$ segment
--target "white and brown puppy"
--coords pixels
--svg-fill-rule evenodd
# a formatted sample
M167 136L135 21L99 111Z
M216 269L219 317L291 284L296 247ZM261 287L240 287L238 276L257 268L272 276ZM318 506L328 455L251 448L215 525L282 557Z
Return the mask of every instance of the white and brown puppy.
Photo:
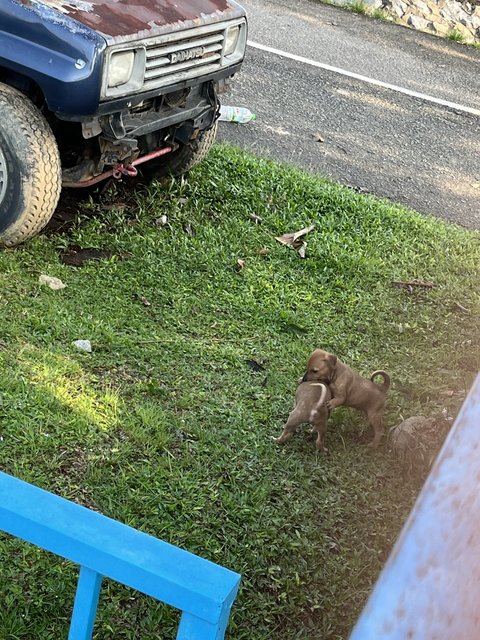
M342 405L359 409L366 415L369 425L373 428L374 436L370 446L376 448L380 443L383 433L383 419L386 394L390 385L390 379L386 371L375 371L368 380L363 378L342 362L332 353L317 349L312 354L307 364L307 369L302 381L318 381L329 385L332 397L327 403L327 407L331 410ZM372 381L379 374L383 379L383 384L376 384Z
M296 391L294 407L288 418L281 435L275 439L276 443L281 444L290 439L295 433L297 429L301 424L308 423L312 425L312 432L317 432L316 447L319 452L328 453L324 445L329 411L327 407L327 402L331 397L330 390L326 384L319 382L300 382Z

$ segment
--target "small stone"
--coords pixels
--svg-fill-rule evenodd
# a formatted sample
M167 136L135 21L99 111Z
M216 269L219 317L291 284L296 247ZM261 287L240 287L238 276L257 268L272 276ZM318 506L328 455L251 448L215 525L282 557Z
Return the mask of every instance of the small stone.
M90 353L92 352L92 346L90 341L89 340L85 340L79 339L81 340L76 340L72 343L81 351L82 351Z
M389 447L396 457L403 461L410 471L427 472L431 467L451 426L451 420L446 419L443 414L435 418L429 418L420 415L410 417L391 429L389 433Z
M67 285L60 280L61 279L43 274L39 276L39 284L46 284L50 289L55 290L59 290L65 288Z

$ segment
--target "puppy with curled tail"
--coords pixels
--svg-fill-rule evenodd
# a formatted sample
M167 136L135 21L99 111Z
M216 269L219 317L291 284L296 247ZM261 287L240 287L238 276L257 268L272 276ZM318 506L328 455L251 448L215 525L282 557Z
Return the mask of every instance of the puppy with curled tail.
M329 411L327 407L327 401L331 399L331 394L327 384L321 382L300 382L296 390L294 407L289 416L282 433L279 437L274 440L277 444L283 444L293 436L298 428L301 424L308 423L312 425L312 432L317 433L316 447L319 452L326 454L328 451L325 447L325 436Z
M312 354L309 359L306 372L302 380L322 382L329 385L332 397L327 402L327 408L331 410L342 405L359 409L365 414L369 425L373 428L374 436L369 446L377 449L383 435L383 422L386 394L390 386L390 377L385 371L379 370L372 373L370 379L363 378L342 362L332 353L317 349ZM375 384L373 381L376 376L381 376L383 380L382 384Z
M385 395L390 387L390 376L383 370L376 370L371 374L370 378L371 382L375 382L375 378L380 375L383 379L383 381L380 386L384 388L383 389Z

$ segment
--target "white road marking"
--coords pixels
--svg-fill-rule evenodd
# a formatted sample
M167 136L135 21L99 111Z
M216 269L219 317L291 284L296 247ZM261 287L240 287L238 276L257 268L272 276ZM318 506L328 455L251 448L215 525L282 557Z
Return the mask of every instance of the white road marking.
M322 63L277 49L248 40L247 42L248 46L283 57L342 75L359 80L363 82L391 90L416 98L453 109L459 111L475 115L480 117L480 110L438 98L391 84L336 67Z

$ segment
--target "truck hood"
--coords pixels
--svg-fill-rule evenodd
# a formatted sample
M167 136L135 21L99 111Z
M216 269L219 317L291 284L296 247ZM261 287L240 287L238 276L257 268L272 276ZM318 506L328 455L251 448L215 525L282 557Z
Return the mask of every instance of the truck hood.
M96 0L92 1L82 0L19 0L23 4L41 4L62 14L103 35L108 44L132 41L155 36L181 29L186 29L245 16L244 10L233 0Z

